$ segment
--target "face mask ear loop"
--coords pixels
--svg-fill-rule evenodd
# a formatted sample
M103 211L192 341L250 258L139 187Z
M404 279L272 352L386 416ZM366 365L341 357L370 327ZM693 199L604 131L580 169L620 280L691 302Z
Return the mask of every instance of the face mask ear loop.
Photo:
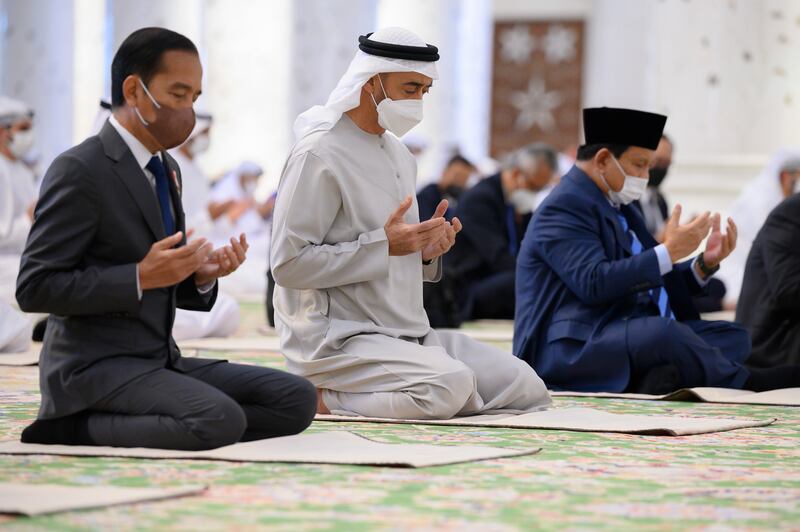
M378 74L379 82L384 93L385 98L389 99L388 98L388 95L385 90L384 85L383 87L382 80L380 74Z
M138 80L140 85L153 104L157 109L161 109L161 105L156 101L147 88L143 82L140 77ZM134 111L141 122L146 128L151 124L146 120L144 119L139 110L138 107L134 106Z
M161 105L157 102L147 88L143 81L139 77L139 82L141 86L153 104L156 108L157 109L161 109Z

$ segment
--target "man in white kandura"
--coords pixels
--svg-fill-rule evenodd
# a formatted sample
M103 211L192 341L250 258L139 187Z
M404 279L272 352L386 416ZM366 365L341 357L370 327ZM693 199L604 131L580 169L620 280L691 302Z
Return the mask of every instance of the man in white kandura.
M437 77L438 50L407 30L389 27L359 39L360 49L325 106L314 107L299 116L294 128L298 139L282 173L274 215L271 257L275 286L276 325L290 370L311 380L319 390L318 412L327 413L414 419L501 412L518 413L542 409L552 404L544 384L529 366L510 354L457 333L431 330L423 305L422 281L435 282L441 277L441 256L450 249L461 226L457 218L450 223L443 218L448 203L442 201L431 219L420 223L415 198L416 162L399 138L422 119L422 98Z
M23 160L24 156L30 152L34 142L34 112L28 105L21 101L0 95L0 301L11 304L16 304L15 296L16 280L20 264L20 260L31 225L33 208L37 195L37 188L34 173Z

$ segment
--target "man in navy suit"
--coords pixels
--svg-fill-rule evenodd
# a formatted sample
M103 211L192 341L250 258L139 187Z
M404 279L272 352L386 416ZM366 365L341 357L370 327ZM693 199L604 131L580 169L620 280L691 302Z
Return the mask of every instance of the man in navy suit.
M576 165L563 177L561 183L540 206L526 232L518 258L517 270L514 354L528 362L551 388L588 391L664 393L683 387L712 386L761 390L800 385L800 366L787 366L774 370L748 370L743 364L750 355L750 337L743 328L728 322L702 322L691 298L702 291L711 276L736 245L736 226L729 219L725 235L720 230L720 215L706 212L684 226L679 223L681 208L676 206L665 228L663 244L658 244L649 234L640 213L629 204L641 197L666 120L666 116L625 109L597 108L583 110L586 144L579 148ZM709 236L704 252L695 258L681 262Z

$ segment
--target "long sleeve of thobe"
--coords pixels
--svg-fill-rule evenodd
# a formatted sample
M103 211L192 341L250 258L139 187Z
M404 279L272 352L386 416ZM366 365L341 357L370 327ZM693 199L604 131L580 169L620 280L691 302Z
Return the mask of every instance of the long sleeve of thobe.
M274 215L271 255L272 272L277 284L292 289L322 289L385 278L389 273L388 241L383 227L377 227L369 231L360 233L355 240L346 242L326 243L326 236L337 216L348 215L342 212L342 199L338 181L321 160L312 153L308 152L293 157L288 161L279 190L279 198Z
M18 255L22 253L31 225L29 218L25 212L19 213L14 204L14 194L10 176L2 169L0 169L0 254L11 254Z
M435 283L440 281L442 277L442 256L438 257L429 264L423 266L423 281Z

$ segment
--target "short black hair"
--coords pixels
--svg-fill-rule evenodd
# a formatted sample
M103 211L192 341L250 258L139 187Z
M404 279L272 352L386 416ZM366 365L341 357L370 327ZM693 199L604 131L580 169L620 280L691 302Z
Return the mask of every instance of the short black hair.
M630 147L626 145L616 144L595 143L597 144L585 144L580 146L577 151L576 159L579 161L586 161L592 159L601 149L606 148L617 158L621 157L624 152Z
M463 156L459 154L454 154L448 161L445 168L449 168L451 166L455 164L462 164L473 168L476 166Z
M150 27L137 30L128 36L121 45L114 56L111 67L111 85L112 109L125 105L122 84L128 76L135 74L140 76L145 84L159 71L163 54L168 51L177 50L187 51L199 55L196 47L190 39L176 32L161 27Z

